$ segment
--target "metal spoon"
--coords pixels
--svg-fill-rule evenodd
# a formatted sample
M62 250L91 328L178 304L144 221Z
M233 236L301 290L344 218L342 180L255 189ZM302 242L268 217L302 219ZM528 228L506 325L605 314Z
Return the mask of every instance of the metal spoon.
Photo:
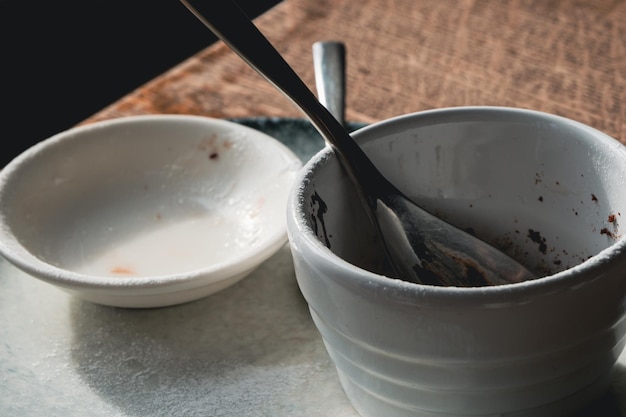
M343 127L318 100L278 52L237 5L230 1L196 0L180 0L186 7L244 60L298 106L307 116L334 151L347 174L354 184L358 194L378 233L389 261L399 278L411 282L435 285L476 286L511 283L536 278L533 274L517 262L493 247L420 208L403 194L384 177Z
M319 41L314 43L312 47L314 68L318 97L319 101L323 104L341 125L345 126L345 44L335 41Z

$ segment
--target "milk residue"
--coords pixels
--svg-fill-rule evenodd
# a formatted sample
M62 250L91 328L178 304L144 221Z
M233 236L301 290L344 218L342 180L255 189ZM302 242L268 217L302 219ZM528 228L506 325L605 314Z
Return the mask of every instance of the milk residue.
M155 216L156 227L133 234L127 234L123 240L115 242L100 253L90 254L84 259L84 263L74 269L78 272L96 276L135 277L171 274L195 270L213 264L226 261L254 242L260 233L260 225L252 219L245 221L236 217L240 213L234 210L230 213L209 212L198 216L166 222L161 222L159 215Z

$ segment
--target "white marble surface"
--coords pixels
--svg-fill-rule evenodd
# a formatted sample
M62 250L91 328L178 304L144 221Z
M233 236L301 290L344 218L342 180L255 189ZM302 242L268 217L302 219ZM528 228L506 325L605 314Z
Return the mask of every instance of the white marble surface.
M296 283L289 248L285 247L243 281L222 292L198 301L169 308L137 310L106 307L84 302L21 272L0 258L0 416L93 416L320 416L353 417L357 415L346 399Z
M296 283L289 248L285 247L244 280L229 289L195 302L167 308L138 310L107 307L84 302L21 272L0 257L0 417L61 416L224 416L357 417L356 413L346 399ZM611 395L585 416L604 417L618 416L615 407L626 411L626 355L622 354L617 365Z
M101 306L82 301L23 273L0 257L0 417L60 416L221 416L358 417L347 400L295 281L290 251L287 245L243 281L219 293L191 303L168 308L136 310ZM626 355L622 354L618 362L610 395L583 415L591 417L615 417L626 412Z

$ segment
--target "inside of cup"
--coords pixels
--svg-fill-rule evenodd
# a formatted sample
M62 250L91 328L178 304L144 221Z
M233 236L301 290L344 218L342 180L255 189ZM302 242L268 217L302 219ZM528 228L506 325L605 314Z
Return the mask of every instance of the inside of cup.
M540 276L550 275L582 263L621 239L626 215L626 194L621 190L626 178L626 154L622 145L604 134L569 120L533 112L495 110L443 112L432 116L415 115L381 123L359 131L355 136L365 151L387 178L409 197L434 214L506 252ZM303 216L319 240L338 256L356 265L375 272L388 274L381 248L351 184L329 150L307 173L308 184L301 193Z

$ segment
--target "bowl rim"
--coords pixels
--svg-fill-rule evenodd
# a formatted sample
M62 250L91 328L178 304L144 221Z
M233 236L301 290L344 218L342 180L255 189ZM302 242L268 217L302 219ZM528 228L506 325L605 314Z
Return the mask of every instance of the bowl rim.
M409 282L368 271L348 262L327 248L315 235L313 231L305 222L303 194L308 184L312 183L311 176L318 167L334 157L332 150L326 147L313 156L304 166L297 177L288 201L288 232L290 241L294 242L297 249L305 245L324 267L358 273L349 274L356 281L376 286L383 286L437 298L465 298L502 296L503 292L513 295L540 291L545 294L547 287L560 286L565 280L570 284L577 284L588 279L600 267L615 260L626 251L626 236L622 236L611 245L590 258L572 267L554 274L516 283L477 287L439 286ZM474 117L484 115L498 116L531 117L566 124L588 133L606 143L614 146L618 144L626 150L626 146L614 138L592 127L565 117L530 109L502 106L459 106L426 110L396 116L362 127L353 133L354 139L363 145L374 139L377 132L390 128L394 131L401 131L404 124L431 119L435 122L457 116L467 116ZM431 125L436 123L425 123Z
M76 126L56 134L35 144L18 155L0 170L0 256L23 271L44 281L70 289L112 290L116 289L166 291L167 287L185 285L190 289L218 282L246 272L268 258L288 242L286 226L282 226L270 233L265 233L259 242L237 251L235 255L219 262L199 268L183 272L149 276L127 277L108 277L81 273L65 269L44 261L25 248L13 233L4 213L4 194L6 186L12 181L17 171L29 163L35 155L39 155L62 143L73 140L80 140L79 136L94 130L100 131L121 126L138 127L146 124L180 122L206 125L207 127L220 126L246 133L242 138L263 142L282 154L287 166L297 174L303 163L290 148L278 140L260 131L229 120L197 115L175 114L147 114L116 117Z

